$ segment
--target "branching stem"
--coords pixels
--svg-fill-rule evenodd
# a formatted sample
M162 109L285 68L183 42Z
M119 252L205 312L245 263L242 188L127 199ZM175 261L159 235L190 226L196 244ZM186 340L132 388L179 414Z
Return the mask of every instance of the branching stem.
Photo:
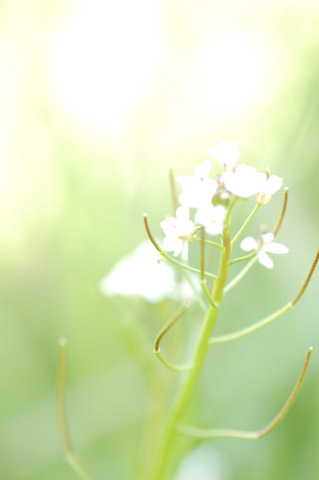
M275 429L278 424L283 420L289 411L297 396L303 382L307 370L313 348L311 346L308 350L307 354L301 373L297 382L287 401L282 408L269 424L268 424L263 428L259 430L250 432L236 430L220 429L203 429L188 425L179 425L179 432L185 435L200 438L210 438L223 437L253 440L257 440L265 436Z
M249 271L254 265L255 264L257 260L257 256L255 256L239 273L234 279L230 281L230 283L226 286L224 290L224 294L228 293L229 289L230 290L239 283L239 282Z
M192 363L192 368L185 376L175 399L165 424L159 441L151 474L148 480L163 480L168 467L171 461L172 448L177 434L176 430L182 416L187 408L197 380L203 365L209 346L209 339L218 317L219 309L211 306L209 309L202 326L198 342ZM218 278L215 282L212 297L213 302L216 306L221 304L224 288L226 281L228 272L231 247L230 244L229 217L227 217L225 224L223 236L223 251L219 269Z
M211 338L210 340L210 344L223 343L239 339L245 336L258 330L281 316L293 308L300 299L307 287L309 283L319 259L319 249L314 260L306 279L301 288L293 300L289 302L283 307L272 314L250 326L229 334L224 335ZM225 289L226 293L228 287L232 284L232 282Z

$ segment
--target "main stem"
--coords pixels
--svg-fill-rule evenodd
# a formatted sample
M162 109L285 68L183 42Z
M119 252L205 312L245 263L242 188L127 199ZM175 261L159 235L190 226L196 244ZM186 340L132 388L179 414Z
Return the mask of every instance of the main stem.
M223 248L218 277L215 282L212 297L214 303L218 308L210 307L204 320L193 362L193 367L184 379L179 392L172 407L163 429L150 478L152 480L163 480L169 464L173 445L176 439L176 428L187 407L196 382L202 368L208 349L210 345L209 341L218 316L228 272L230 255L231 251L229 221L227 218L223 234Z

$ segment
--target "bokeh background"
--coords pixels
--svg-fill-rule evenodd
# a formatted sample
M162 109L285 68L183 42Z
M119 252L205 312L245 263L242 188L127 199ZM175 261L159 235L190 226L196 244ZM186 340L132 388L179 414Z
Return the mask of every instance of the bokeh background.
M46 3L39 0L2 0L0 6L0 207L1 221L0 358L1 397L0 420L0 478L4 480L69 480L77 478L63 459L56 429L54 406L58 338L63 334L69 341L68 387L68 414L74 442L96 479L131 480L143 455L148 455L143 440L144 425L154 412L165 411L165 397L177 380L151 357L153 336L179 305L169 299L153 306L142 299L101 298L97 285L119 259L145 239L141 212L147 210L154 233L161 239L159 223L171 210L167 171L172 161L179 175L190 174L195 165L209 158L208 148L222 139L238 140L242 161L261 169L268 165L290 188L287 216L278 238L290 248L290 255L276 258L273 273L259 266L228 296L217 329L220 334L250 324L283 305L298 292L318 248L318 5L312 0L271 1L153 0L54 0ZM194 400L194 417L199 425L255 429L267 423L282 405L296 382L309 344L315 349L302 391L286 420L268 437L257 443L232 440L209 441L192 452L177 479L206 479L197 469L205 456L211 480L308 480L318 477L319 374L318 270L307 291L293 311L258 333L233 343L217 346L210 352ZM281 191L258 213L248 232L256 235L260 224L274 226L284 197ZM194 305L175 341L198 330L199 313ZM238 209L236 227L255 204L252 199ZM182 358L182 346L171 354Z

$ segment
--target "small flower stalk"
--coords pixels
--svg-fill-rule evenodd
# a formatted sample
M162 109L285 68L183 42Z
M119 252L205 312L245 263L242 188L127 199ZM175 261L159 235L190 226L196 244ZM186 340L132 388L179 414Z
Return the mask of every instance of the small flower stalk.
M182 436L195 437L199 439L225 437L250 440L257 440L270 433L284 418L295 400L303 382L312 352L312 346L308 349L302 369L296 383L281 409L266 426L251 432L217 427L201 428L186 423L186 415L192 402L194 392L208 352L217 343L224 343L238 340L268 325L293 308L305 292L319 259L318 252L300 289L290 301L276 311L243 329L220 336L213 335L221 306L229 290L237 286L257 263L269 270L274 270L273 256L285 255L290 252L284 244L276 241L287 209L288 189L284 189L283 204L279 217L272 231L263 231L261 235L243 235L255 215L269 203L271 199L282 187L283 179L267 170L259 172L253 167L239 162L240 155L236 142L222 141L208 150L214 161L207 160L196 167L193 174L175 177L172 166L169 173L173 210L173 214L160 222L161 240L157 240L152 232L147 214L144 214L144 223L149 242L147 246L143 244L132 254L119 263L101 282L100 289L103 295L141 296L150 303L160 303L166 298L179 303L179 307L154 339L153 352L160 362L159 366L172 371L171 375L182 375L173 401L156 434L151 440L151 451L135 480L172 480L178 465L174 452ZM161 348L178 324L183 329L183 317L187 315L192 302L197 302L204 314L192 354L185 348L189 357L185 363L175 363L173 356L163 355ZM69 462L84 480L92 478L76 454L72 446L65 416L64 396L66 368L65 343L61 343L57 397L57 413L61 440ZM242 203L255 198L254 208L236 233L232 228L232 215L236 214ZM209 271L206 252L212 248L219 257L219 267L215 272ZM233 264L244 265L234 277L232 271ZM245 252L242 256L234 256L234 247L238 240L237 250ZM193 260L199 243L199 260L197 265ZM135 278L137 269L143 274ZM190 253L194 247L195 254Z

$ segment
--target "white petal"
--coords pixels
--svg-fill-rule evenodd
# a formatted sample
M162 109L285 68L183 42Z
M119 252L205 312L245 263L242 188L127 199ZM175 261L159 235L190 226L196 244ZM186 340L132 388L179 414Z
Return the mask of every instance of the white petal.
M176 219L173 217L172 217L167 220L162 221L160 224L161 227L166 235L176 235L176 230L177 226L176 223Z
M227 190L237 196L243 198L247 198L258 193L261 189L265 182L266 178L266 174L257 172L255 168L248 166L242 163L236 170L235 172L226 172L223 176L224 184Z
M220 205L218 205L214 208L215 212L215 216L216 222L223 223L225 219L227 210L224 206Z
M211 235L217 235L222 233L224 225L224 220L226 215L226 211L225 207L220 205L215 207L210 203L201 206L198 210L195 216L196 222L204 226L207 232Z
M224 225L221 223L209 223L211 224L207 224L205 227L206 232L211 235L214 236L221 234L223 231Z
M280 177L276 175L271 175L273 176L270 176L266 183L266 190L269 194L273 195L275 193L281 188L283 181L284 180Z
M189 219L189 208L185 206L180 206L182 207L177 208L176 213L176 218L178 222L187 222Z
M244 251L248 251L255 250L257 246L257 241L252 237L245 237L247 238L243 239L240 245L241 247Z
M166 251L171 252L169 251L174 251L176 247L176 241L177 241L176 237L170 236L166 236L163 241L162 246L163 250Z
M261 251L257 254L259 262L264 266L269 269L273 269L273 263L272 259L268 256L266 252L262 251Z
M213 206L211 203L205 203L207 204L202 204L198 209L195 215L195 221L200 224L204 226L208 223L210 222L212 216Z
M265 251L276 254L286 254L290 251L289 250L285 245L279 243L273 242L268 245L265 245L264 248Z
M272 242L273 242L274 238L274 235L271 233L267 233L263 235L262 236L262 240L264 244L268 244Z
M183 250L183 246L186 244L180 240L176 239L175 245L175 249L173 253L173 256L177 257L182 251Z
M188 242L185 242L182 248L182 257L184 260L188 260Z
M207 178L201 178L195 175L184 177L177 177L177 182L181 184L182 188L182 193L179 197L180 203L184 206L191 208L196 208L203 203L207 201L210 202L217 189L217 181Z
M222 166L226 165L227 168L231 170L235 165L241 153L237 149L237 141L229 142L224 140L220 142L216 145L210 148L209 151L213 158L219 162Z
M208 178L211 168L211 162L209 159L196 167L194 171L195 175L199 177L204 179Z

